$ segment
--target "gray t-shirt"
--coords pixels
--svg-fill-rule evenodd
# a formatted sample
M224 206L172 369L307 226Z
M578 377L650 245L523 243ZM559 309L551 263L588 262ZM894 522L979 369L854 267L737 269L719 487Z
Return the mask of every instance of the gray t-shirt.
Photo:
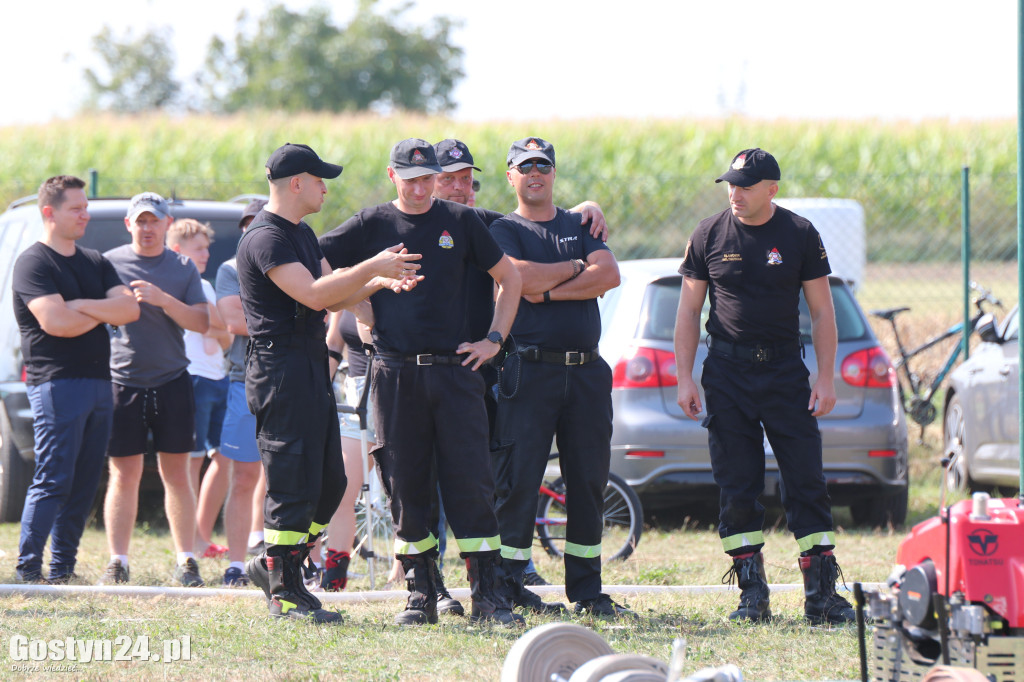
M118 328L111 338L111 374L113 383L140 388L153 388L166 384L187 370L189 363L185 350L182 328L160 308L147 303L140 303L140 319ZM126 285L135 280L146 280L189 306L206 302L198 271L190 260L168 249L158 256L149 257L136 255L130 243L108 251L104 254L114 267L122 282Z
M240 297L240 289L236 263L236 259L232 258L219 266L217 274L215 287L217 300L231 296ZM245 355L248 336L236 334L226 355L228 366L228 375L231 381L245 382Z

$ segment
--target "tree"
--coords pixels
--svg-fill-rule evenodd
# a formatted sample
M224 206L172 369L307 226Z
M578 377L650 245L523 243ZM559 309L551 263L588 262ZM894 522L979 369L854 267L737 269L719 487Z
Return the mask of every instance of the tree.
M150 29L135 40L130 29L121 39L115 36L108 25L92 38L92 47L105 64L106 79L92 68L86 68L83 73L89 90L85 104L86 108L131 113L168 107L174 103L182 88L172 75L175 64L175 56L169 41L171 28Z
M451 31L459 25L447 17L434 18L428 26L404 28L397 22L410 6L408 2L385 17L374 11L378 0L360 0L355 16L344 28L333 24L327 6L317 6L304 13L291 12L282 4L274 5L253 29L245 11L238 19L233 47L216 37L209 44L205 72L197 79L205 92L209 108L230 111L249 108L301 111L401 110L434 112L454 107L451 94L456 82L464 76L461 66L463 50L451 43Z

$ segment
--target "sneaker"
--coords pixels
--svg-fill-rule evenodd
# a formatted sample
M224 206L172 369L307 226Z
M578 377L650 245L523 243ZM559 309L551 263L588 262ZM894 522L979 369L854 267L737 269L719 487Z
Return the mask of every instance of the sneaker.
M523 584L526 586L540 586L549 585L551 584L547 581L535 571L528 571L523 574Z
M265 541L261 541L255 545L247 547L247 554L251 556L259 556L265 552L266 548Z
M350 557L349 553L331 549L328 548L323 570L321 574L320 586L324 590L330 592L336 592L344 590L347 585L348 573L348 569L350 562Z
M108 564L98 583L100 585L127 584L130 579L130 574L129 567L123 565L119 559L113 559Z
M58 573L55 574L51 572L50 576L46 580L47 583L51 585L66 585L78 579L78 576L72 571L68 572Z
M225 572L223 579L223 585L230 587L245 587L250 584L250 580L244 571L237 567L229 567Z
M16 580L20 583L45 584L47 581L42 574L41 569L28 569L16 568Z
M636 613L629 609L617 604L606 593L601 593L595 599L581 600L576 603L574 609L575 615L586 615L607 618L617 619L622 617L637 618Z
M199 573L198 564L194 558L188 558L184 564L176 566L173 578L185 587L203 587L205 584Z
M218 559L226 557L229 548L218 544L210 543L202 555L202 558L214 559Z

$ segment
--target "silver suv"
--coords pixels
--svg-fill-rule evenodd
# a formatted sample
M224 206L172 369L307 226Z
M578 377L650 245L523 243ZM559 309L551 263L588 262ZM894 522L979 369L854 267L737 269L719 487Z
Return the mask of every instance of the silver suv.
M712 477L706 430L685 415L676 402L677 387L673 335L682 277L676 272L682 259L653 259L620 262L621 285L601 298L602 322L601 353L613 368L614 425L611 470L627 481L640 496L645 510L686 506L698 500L718 500L718 489ZM837 403L832 413L818 420L823 442L823 469L834 505L849 505L855 523L867 525L903 524L907 512L908 490L908 446L906 421L898 400L892 367L848 286L840 278L830 277L839 337L835 374ZM807 305L801 300L801 330L806 351L805 361L814 378L816 370ZM781 483L776 460L766 442L766 497L777 498ZM707 350L702 342L696 358L695 371L699 374Z
M15 201L0 217L0 522L19 521L26 492L33 475L34 464L32 416L25 389L19 330L13 311L11 278L16 257L28 246L42 238L42 222L35 196ZM253 195L245 195L226 201L170 200L174 218L193 218L210 225L216 231L206 272L208 278L214 277L220 264L233 256L240 236L239 224L244 208ZM90 199L89 205L90 221L80 245L104 252L116 246L129 243L130 237L124 222L129 199Z

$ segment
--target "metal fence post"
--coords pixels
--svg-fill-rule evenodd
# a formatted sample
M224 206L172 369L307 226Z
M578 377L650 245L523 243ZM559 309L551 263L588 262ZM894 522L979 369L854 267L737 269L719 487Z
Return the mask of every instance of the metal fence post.
M971 314L970 305L970 260L971 256L970 235L970 198L969 167L965 165L962 169L962 214L961 218L962 228L962 249L963 295L963 325L961 345L964 361L969 358L969 344L971 332L970 319Z
M98 171L95 169L89 169L89 198L94 199L98 198Z

